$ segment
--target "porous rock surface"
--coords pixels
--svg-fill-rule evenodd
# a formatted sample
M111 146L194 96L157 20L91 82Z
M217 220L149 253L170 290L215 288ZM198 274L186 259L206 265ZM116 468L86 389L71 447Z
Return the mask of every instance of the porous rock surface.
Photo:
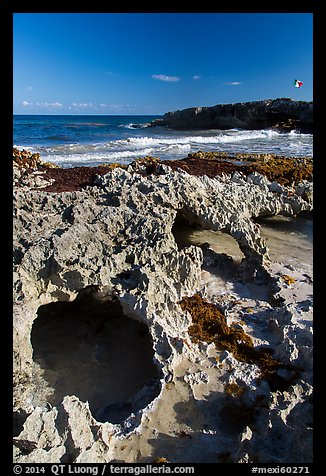
M287 300L286 284L269 259L267 246L252 218L279 214L290 215L312 210L310 182L304 182L294 189L270 183L264 176L255 173L245 176L238 172L216 178L197 177L161 164L156 174L147 174L144 165L134 163L125 169L117 168L96 178L96 185L76 191L58 193L43 191L42 174L31 174L14 189L14 405L16 426L13 458L17 462L152 462L159 458L178 463L205 462L309 462L312 458L311 414L312 330L304 321L311 312L311 303L308 299L304 309ZM157 392L148 400L149 386L143 385L130 400L130 412L120 422L98 421L92 413L89 402L73 394L67 394L55 405L48 403L52 390L40 361L34 358L31 335L42 306L60 302L73 303L84 299L86 311L112 301L120 303L124 315L147 325L153 349L153 360L157 368ZM257 346L264 344L272 349L276 358L300 370L280 369L274 386L260 377L259 367L254 363L240 362L228 351L222 352L206 342L193 343L187 333L193 319L178 305L182 298L197 293L219 306L229 320L249 333ZM223 257L207 247L190 246L180 249L173 234L175 222L201 225L204 229L221 230L236 239L244 256L235 279L267 289L269 298L262 300L230 295L213 296L206 293L202 278L202 265L223 266Z

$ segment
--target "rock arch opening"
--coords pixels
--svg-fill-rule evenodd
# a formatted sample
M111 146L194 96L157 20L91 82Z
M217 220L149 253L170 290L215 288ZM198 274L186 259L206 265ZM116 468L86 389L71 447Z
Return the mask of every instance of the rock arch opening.
M121 423L131 414L147 406L160 393L160 372L153 360L154 352L149 331L146 325L125 315L119 300L112 298L104 298L95 293L88 293L86 288L74 301L49 303L40 307L32 328L31 339L34 361L38 363L43 372L42 376L47 386L46 401L52 405L58 405L65 395L75 395L82 401L88 401L91 412L96 420L102 422Z
M204 258L203 269L219 268L221 272L228 274L234 275L238 267L241 263L245 256L241 250L237 241L229 234L220 230L213 230L204 224L200 222L198 217L180 210L178 212L172 228L172 233L177 244L179 250L191 245L199 246L203 249Z

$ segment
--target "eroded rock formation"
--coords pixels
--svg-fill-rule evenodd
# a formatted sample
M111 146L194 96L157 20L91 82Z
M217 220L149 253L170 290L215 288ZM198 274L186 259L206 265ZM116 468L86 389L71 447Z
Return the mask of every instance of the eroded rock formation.
M311 313L311 302L308 298L304 307L289 301L283 274L270 263L267 246L253 218L279 214L292 215L312 210L312 183L306 180L292 186L276 184L257 172L247 174L237 171L212 178L193 175L155 161L137 161L126 168L116 167L96 177L93 183L79 190L55 192L55 177L50 178L38 163L34 172L23 175L15 165L14 214L14 399L15 422L14 459L18 462L143 462L163 458L173 462L311 462L311 383L312 349L311 329L303 323ZM249 283L265 292L266 297L249 298L244 295L208 294L203 277L203 264L213 274L227 266L228 258L206 246L179 247L173 232L176 221L227 233L237 241L244 257L234 277L239 283ZM204 338L211 318L205 303L196 307L201 317L192 315L181 303L195 295L214 305L223 315L223 340L238 338L236 345L221 347ZM267 349L264 355L278 362L266 376L256 358L261 348ZM242 338L255 350L249 360L241 358ZM194 341L191 329L197 320L206 332Z
M153 126L167 126L174 129L186 130L199 129L230 129L234 128L251 129L256 129L275 128L281 130L300 130L303 132L312 132L313 126L313 102L297 101L287 98L279 98L274 100L270 99L265 100L230 104L221 104L209 107L194 107L165 113L162 119L157 119L150 124Z

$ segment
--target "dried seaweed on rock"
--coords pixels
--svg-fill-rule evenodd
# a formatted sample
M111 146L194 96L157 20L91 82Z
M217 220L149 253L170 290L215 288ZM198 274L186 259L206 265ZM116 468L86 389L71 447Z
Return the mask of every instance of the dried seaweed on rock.
M256 348L251 337L240 328L233 324L228 326L225 316L219 311L215 305L204 300L198 293L192 296L183 298L179 303L183 311L188 311L192 318L193 324L189 326L188 331L193 343L204 341L208 343L214 343L219 350L226 350L232 353L237 360L251 364L255 364L261 369L261 377L267 379L270 383L276 387L280 385L286 385L282 378L278 377L275 373L278 369L283 368L295 371L295 375L292 375L290 380L297 376L298 369L289 364L285 364L276 359L272 355L273 351L269 348Z

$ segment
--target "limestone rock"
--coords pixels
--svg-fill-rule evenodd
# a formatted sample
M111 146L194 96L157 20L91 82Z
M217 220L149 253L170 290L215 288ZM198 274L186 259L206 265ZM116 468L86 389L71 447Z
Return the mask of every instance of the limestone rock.
M163 455L171 462L212 462L232 448L231 460L248 461L256 454L259 461L302 462L299 448L309 429L311 371L308 360L311 347L310 331L302 323L311 306L290 307L279 276L273 271L268 254L268 248L252 218L278 214L292 215L312 209L311 193L306 201L302 187L289 196L286 186L277 188L263 176L224 176L219 178L197 177L161 164L160 174L147 174L145 166L139 163L126 168L116 168L98 177L94 186L77 191L54 193L22 184L14 190L14 410L21 421L15 438L35 442L37 446L27 454L16 445L14 459L18 462L66 462L151 461ZM256 343L267 342L286 365L305 364L299 379L284 373L278 376L288 390L278 390L262 378L256 367L228 355L223 358L213 344L191 342L188 331L192 317L178 305L182 297L204 292L201 274L206 251L198 246L179 247L173 232L175 222L201 225L205 229L224 231L236 239L244 257L239 269L239 279L267 287L271 295L278 293L280 300L276 309L270 302L248 301L257 305L256 312L248 313L247 328ZM230 324L244 314L245 305L237 306L235 297L227 311ZM229 382L243 385L246 391L236 397L223 392ZM285 427L295 415L299 421L300 407L304 411L305 423ZM311 449L307 440L306 460L311 461ZM265 444L258 449L262 436Z
M276 128L280 130L296 129L305 132L312 132L313 124L313 102L296 101L288 98L279 98L259 101L229 104L221 104L209 107L193 107L164 114L163 119L158 119L152 122L152 127L159 126L167 126L174 129L229 129L234 128L253 129Z

